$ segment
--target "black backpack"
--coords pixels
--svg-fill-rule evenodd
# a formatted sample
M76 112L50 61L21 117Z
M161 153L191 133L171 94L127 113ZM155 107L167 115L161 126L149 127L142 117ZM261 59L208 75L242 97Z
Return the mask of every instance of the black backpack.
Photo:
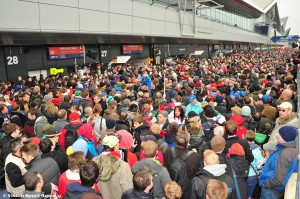
M170 149L172 157L173 158L170 165L170 175L171 179L177 182L181 187L184 193L187 189L189 185L190 186L191 181L189 177L187 172L186 167L185 161L192 155L193 151L190 151L188 152L182 157L176 155L176 152L174 147L173 147Z
M74 142L78 139L78 136L77 131L81 125L79 124L69 124L64 127L66 129L65 140L65 149L66 149L70 146L72 146Z

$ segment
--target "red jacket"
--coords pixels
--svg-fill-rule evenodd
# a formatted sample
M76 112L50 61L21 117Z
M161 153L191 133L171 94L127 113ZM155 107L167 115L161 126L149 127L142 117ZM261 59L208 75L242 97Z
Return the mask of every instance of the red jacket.
M65 145L65 140L66 130L64 127L64 130L63 128L59 137L59 143L61 147L64 151L66 150ZM70 124L78 124L82 125L83 123L78 121L74 122L75 121L71 121Z
M241 116L237 115L236 116L232 116L228 119L234 121L238 124L236 125L238 125L236 135L237 137L243 139L243 135L246 133L247 129L246 127L240 125L246 120Z

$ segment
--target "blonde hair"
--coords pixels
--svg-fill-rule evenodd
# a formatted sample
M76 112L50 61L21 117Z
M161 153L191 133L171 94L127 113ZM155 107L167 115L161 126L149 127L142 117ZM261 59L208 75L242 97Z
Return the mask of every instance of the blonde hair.
M153 123L150 128L151 132L154 134L160 134L160 130L161 132L160 127L158 123Z
M174 181L169 181L169 182L165 184L164 189L165 195L167 199L179 199L181 198L183 193L182 194L182 190L180 186Z
M57 116L58 112L58 108L50 101L48 101L45 105L45 109L46 111L49 115L50 116Z
M212 179L210 179L207 186L206 191L207 196L211 199L224 199L228 198L228 187L226 183L218 180Z
M205 150L203 154L204 154L204 161L206 164L207 165L214 165L219 164L219 156L212 150Z

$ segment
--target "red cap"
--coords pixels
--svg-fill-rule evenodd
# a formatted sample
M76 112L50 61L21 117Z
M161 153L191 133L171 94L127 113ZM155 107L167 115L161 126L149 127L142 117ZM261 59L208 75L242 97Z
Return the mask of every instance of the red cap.
M69 120L72 121L78 120L80 117L79 113L75 112L71 113L69 116Z

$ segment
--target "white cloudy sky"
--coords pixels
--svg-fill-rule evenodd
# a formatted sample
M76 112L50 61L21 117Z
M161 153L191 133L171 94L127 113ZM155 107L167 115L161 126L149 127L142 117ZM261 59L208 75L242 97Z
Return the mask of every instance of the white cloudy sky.
M278 5L279 14L281 18L287 16L289 17L288 20L286 28L292 27L291 28L290 36L291 35L300 35L300 25L299 20L300 0L278 0L277 6Z

